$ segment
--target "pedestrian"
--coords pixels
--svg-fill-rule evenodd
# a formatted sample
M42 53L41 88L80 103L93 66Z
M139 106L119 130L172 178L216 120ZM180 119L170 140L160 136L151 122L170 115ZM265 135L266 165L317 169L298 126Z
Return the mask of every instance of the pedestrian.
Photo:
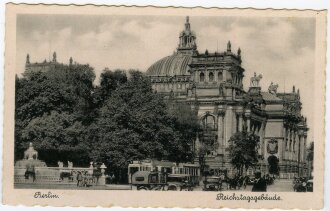
M255 173L255 180L252 190L252 192L266 192L267 190L267 184L264 178L261 177L261 172L257 170Z
M79 187L81 185L83 177L82 176L81 172L79 171L78 170L77 179L77 187Z

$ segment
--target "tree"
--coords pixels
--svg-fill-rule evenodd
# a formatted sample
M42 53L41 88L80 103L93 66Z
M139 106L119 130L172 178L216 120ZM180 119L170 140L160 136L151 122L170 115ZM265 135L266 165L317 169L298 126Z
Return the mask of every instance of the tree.
M278 175L279 173L279 165L278 167L279 160L276 156L272 155L270 156L269 156L267 160L268 160L269 166L269 173L272 174Z
M79 146L78 145L88 140L82 137L86 125L89 125L92 118L92 97L93 83L95 76L92 68L87 65L81 65L77 64L72 66L62 65L57 65L53 70L45 72L33 72L25 73L22 78L16 77L15 112L15 158L18 159L22 157L22 153L27 147L29 142L33 142L37 150L46 155L44 159L48 159L48 163L54 164L66 154L70 156L66 158L77 163L82 162L82 159L86 153L87 149ZM80 157L72 157L78 149ZM62 152L67 150L67 153ZM54 154L54 156L49 155Z
M199 144L196 154L197 152L197 155L200 167L200 172L201 170L202 174L206 174L205 173L206 166L205 157L212 149L210 146L204 143L200 143L200 146Z
M184 156L188 156L188 159L183 157L179 158L179 160L185 161L189 161L194 162L195 156L193 151L194 143L195 142L197 133L201 130L199 121L197 115L197 113L193 110L192 109L190 105L184 102L171 102L170 100L168 105L170 110L169 111L170 114L174 119L176 123L175 125L175 129L178 133L180 135L180 139L178 140L182 141L181 146L185 146L184 147L181 151L186 152L190 152L190 154L185 153L181 154ZM175 155L173 156L177 156L179 155Z
M100 161L105 162L113 171L120 172L127 168L130 161L146 159L169 160L175 162L183 162L190 160L191 152L191 137L195 137L187 126L189 123L185 121L176 112L170 112L168 105L164 100L163 96L153 92L149 78L137 71L130 71L127 82L119 85L111 94L99 110L99 116L90 130L94 130L93 146L90 155L95 161Z
M104 162L112 172L117 172L119 177L121 172L126 172L127 165L131 160L153 159L177 162L186 162L192 160L192 144L195 138L198 127L197 115L187 104L177 103L173 104L166 101L162 95L153 92L149 78L139 71L132 70L128 72L123 70L105 70L101 75L100 86L94 87L93 82L95 76L92 68L87 65L60 65L54 70L43 72L31 72L26 74L21 78L16 77L15 144L15 153L16 159L21 159L23 151L27 148L29 141L33 143L41 158L51 165L56 165L57 161L71 161L79 166L86 166L90 161L99 162Z
M308 162L309 166L308 164L309 168L309 175L311 178L312 174L311 176L313 169L314 153L314 141L310 142L310 143L307 149L307 154L306 158Z
M95 93L94 97L98 98L98 104L103 103L112 93L114 91L122 84L126 83L127 82L127 78L126 71L124 70L117 69L113 71L107 68L105 68L101 74L100 77L100 85L95 89Z
M254 134L245 131L236 133L230 138L229 143L229 155L231 159L231 162L236 169L238 169L240 175L242 175L244 167L246 171L249 167L253 167L257 164L258 160L258 154L259 140L260 140L259 136L254 135Z

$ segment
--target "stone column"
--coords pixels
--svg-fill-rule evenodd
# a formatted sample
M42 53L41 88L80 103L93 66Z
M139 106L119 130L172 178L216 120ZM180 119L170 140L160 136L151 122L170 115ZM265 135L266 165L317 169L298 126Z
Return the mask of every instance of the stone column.
M205 71L205 82L209 82L209 70L208 72L206 67L204 73Z
M262 144L261 148L262 147L261 155L264 156L265 156L266 147L265 142L265 135L266 123L264 120L261 124L260 133L259 132L260 136L260 140Z
M242 115L243 115L240 111L238 114L238 132L241 132L243 129L243 120Z
M226 75L227 73L226 74L227 71L223 69L222 73L223 71L223 81L226 81L227 79Z
M217 132L218 138L218 154L224 154L224 144L225 146L224 139L224 119L225 111L221 110L219 111L218 112L218 134Z
M195 143L195 150L194 148L195 153L199 153L198 152L200 145L199 137L197 136L199 136L197 133Z
M305 158L304 160L305 154L306 153L305 150L306 150L305 147L305 140L303 134L300 136L300 147L301 149L300 160L303 164L305 162Z
M304 162L306 162L306 158L307 152L306 154L307 147L306 149L307 139L307 132L304 132L304 136L303 141L304 139L304 144L303 151L304 149L303 158Z
M231 133L234 134L238 131L236 131L237 125L236 126L237 122L236 123L237 120L236 113L233 109L232 122L232 124L231 129L232 127Z
M304 162L302 158L303 156L302 157L303 153L303 137L302 137L300 132L299 131L298 138L298 150L299 154L298 152L299 170L299 175L302 175L303 171L303 162Z
M288 127L284 126L284 132L283 136L284 138L282 144L282 151L279 152L281 152L281 156L280 160L287 159L285 158L286 148L287 134L287 128Z
M246 119L247 123L247 132L250 132L251 130L250 117L251 116L247 117L247 121Z
M300 141L298 132L296 132L295 138L296 142L296 146L295 147L296 151L295 149L296 153L296 161L300 160L300 156L299 158L300 154Z
M230 106L228 106L226 110L225 118L224 129L225 133L224 138L225 136L224 145L226 146L229 144L227 143L230 138L232 134L232 124L233 120L232 122L233 114L233 108Z

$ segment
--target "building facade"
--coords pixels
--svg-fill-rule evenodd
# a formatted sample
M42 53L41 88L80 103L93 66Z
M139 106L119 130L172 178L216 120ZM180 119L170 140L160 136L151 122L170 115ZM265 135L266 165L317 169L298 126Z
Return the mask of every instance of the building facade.
M184 29L179 35L179 42L176 52L156 62L148 68L147 73L152 83L152 88L166 98L172 98L179 102L186 102L196 111L203 130L197 135L193 150L197 151L200 145L205 144L211 148L205 161L209 169L228 171L227 174L234 174L235 170L230 163L229 153L227 149L229 145L228 141L233 134L245 130L260 136L259 159L258 169L267 174L269 166L268 158L274 156L279 160L280 178L288 178L305 175L307 170L306 163L306 146L308 129L305 118L301 113L300 93L293 88L291 93L277 93L278 85L271 83L267 91L263 91L259 85L262 75L255 74L250 80L250 86L246 91L243 86L244 70L241 65L242 61L241 48L234 54L229 41L225 51L210 53L206 50L204 54L197 51L196 36L192 30L189 21L187 16ZM251 175L255 169L249 169L247 173Z
M31 63L30 60L30 56L28 53L26 57L25 69L25 73L36 72L45 72L49 71L54 70L59 67L61 67L65 64L57 62L57 57L56 52L53 52L53 56L51 61L47 61L46 59L42 62L41 63L39 62ZM74 65L72 57L70 57L69 62L69 66Z

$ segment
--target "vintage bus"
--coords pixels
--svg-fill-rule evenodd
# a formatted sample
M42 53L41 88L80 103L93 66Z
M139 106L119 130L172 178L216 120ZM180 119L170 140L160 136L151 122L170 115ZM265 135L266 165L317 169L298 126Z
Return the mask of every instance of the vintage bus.
M166 161L148 160L145 160L141 161L134 161L130 164L128 166L128 181L130 185L132 181L132 176L135 172L140 171L144 171L157 172L169 175L170 174L176 174L189 175L189 179L194 185L198 185L199 184L200 174L200 168L199 164L183 163L175 164L177 163Z

